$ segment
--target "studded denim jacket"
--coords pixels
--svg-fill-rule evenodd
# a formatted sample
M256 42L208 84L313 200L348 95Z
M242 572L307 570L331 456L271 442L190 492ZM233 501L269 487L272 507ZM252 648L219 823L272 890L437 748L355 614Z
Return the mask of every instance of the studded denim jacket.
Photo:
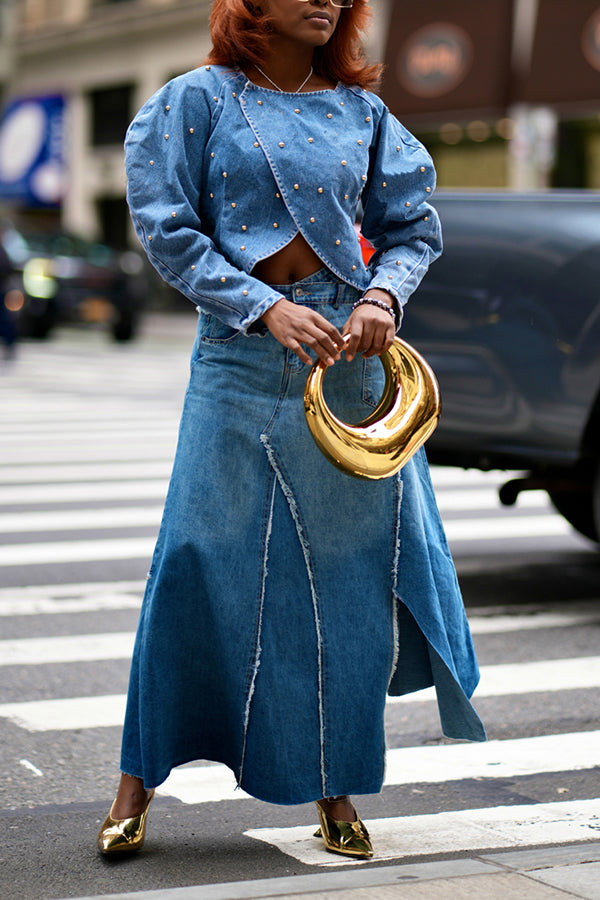
M262 314L282 297L276 290L252 276L252 266L286 246L299 231L327 267L342 280L364 292L368 287L386 289L402 307L442 248L438 215L427 202L436 182L432 161L423 146L393 117L378 97L361 89L339 84L335 89L296 94L256 87L240 70L207 65L172 80L147 101L129 127L125 145L128 201L135 229L151 261L163 278L206 312L241 331L256 331ZM359 204L362 208L362 232L377 248L367 267L364 263L354 225Z

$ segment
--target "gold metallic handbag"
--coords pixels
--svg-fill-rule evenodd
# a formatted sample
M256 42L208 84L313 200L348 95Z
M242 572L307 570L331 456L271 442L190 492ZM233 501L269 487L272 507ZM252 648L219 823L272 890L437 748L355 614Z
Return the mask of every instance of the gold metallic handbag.
M385 375L385 384L381 400L372 414L357 424L344 423L333 414L325 402L323 394L323 379L327 366L319 359L310 370L304 392L304 407L308 426L317 445L330 462L341 470L355 477L374 480L391 476L398 472L429 437L437 425L441 410L439 388L433 371L420 354L406 342L396 337L391 348L380 356Z

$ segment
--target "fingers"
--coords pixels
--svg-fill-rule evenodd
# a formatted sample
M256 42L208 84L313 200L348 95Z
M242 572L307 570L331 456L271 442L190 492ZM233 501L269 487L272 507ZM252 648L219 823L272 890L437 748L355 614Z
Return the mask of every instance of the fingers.
M351 314L342 330L343 334L349 336L347 342L337 328L313 309L282 299L263 314L263 320L273 335L281 344L294 352L302 362L308 365L313 363L308 351L312 351L318 359L331 367L339 358L343 349L349 362L359 353L365 358L379 356L391 347L395 333L394 321L386 311L376 306L365 304L359 307Z
M324 317L312 309L281 299L263 315L263 320L275 338L284 346L290 349L306 364L312 364L312 359L306 349L312 350L315 355L327 365L333 365L336 360L340 358L340 351L343 346L343 339L338 329Z
M356 309L348 319L343 330L350 335L346 350L346 358L350 362L358 352L365 358L379 356L391 348L395 334L394 323L388 313L376 307L364 305Z
M299 352L298 345L303 345L313 351L317 358L329 365L333 365L336 360L340 359L340 351L343 346L343 339L338 330L325 319L317 314L319 321L308 320L296 336L294 344L288 345L303 361L313 363L306 351Z

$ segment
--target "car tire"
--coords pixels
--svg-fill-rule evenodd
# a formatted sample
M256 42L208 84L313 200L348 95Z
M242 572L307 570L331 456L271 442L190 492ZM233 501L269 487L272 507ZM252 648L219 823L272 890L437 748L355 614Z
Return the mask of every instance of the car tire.
M130 311L121 311L112 326L112 335L114 340L118 342L126 342L133 339L137 335L138 325L137 316Z
M21 336L39 340L47 339L56 324L56 316L54 310L48 308L39 314L32 314L25 316L20 328Z
M600 462L580 481L580 486L570 491L548 489L548 493L555 508L579 533L593 541L600 543Z

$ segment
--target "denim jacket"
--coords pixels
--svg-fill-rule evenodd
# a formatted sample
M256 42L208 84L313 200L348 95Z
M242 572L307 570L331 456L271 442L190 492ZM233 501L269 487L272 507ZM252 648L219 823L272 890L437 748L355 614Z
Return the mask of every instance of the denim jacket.
M153 265L164 279L204 310L241 332L255 331L264 312L281 298L280 292L252 276L252 266L286 246L299 231L330 271L360 291L378 287L391 293L400 310L442 248L438 215L427 202L436 182L433 164L425 148L392 116L378 96L359 88L338 84L334 89L303 93L283 93L253 85L239 69L205 66L170 81L143 106L130 126L125 143L129 206L136 231ZM364 264L354 225L360 204L362 208L362 233L377 248L368 266Z

